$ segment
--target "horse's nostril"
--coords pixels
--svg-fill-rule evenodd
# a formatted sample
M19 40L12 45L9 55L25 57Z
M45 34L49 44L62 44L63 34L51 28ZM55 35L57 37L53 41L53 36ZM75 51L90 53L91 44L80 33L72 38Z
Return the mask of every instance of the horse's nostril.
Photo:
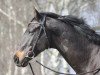
M14 56L14 62L18 64L19 62L19 58L16 56Z

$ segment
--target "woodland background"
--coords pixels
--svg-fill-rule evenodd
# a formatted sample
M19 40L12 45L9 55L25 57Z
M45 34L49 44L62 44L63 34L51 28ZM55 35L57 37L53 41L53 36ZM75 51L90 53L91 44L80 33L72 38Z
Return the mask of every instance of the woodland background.
M20 40L21 39L24 32L27 26L30 21L34 16L33 10L35 5L39 12L53 12L62 15L68 15L68 14L77 16L78 17L82 17L87 23L91 27L99 34L100 30L100 0L0 0L0 75L32 75L30 70L29 66L28 66L24 68L20 68L15 65L13 61L13 56L15 52L17 49L17 45ZM39 55L36 59L40 61L40 62L53 69L61 72L70 73L74 73L74 72L67 63L62 57L56 49L53 50L51 49L47 50L46 50ZM50 71L49 71L36 63L35 61L31 61L34 71L36 75L59 75L54 73Z

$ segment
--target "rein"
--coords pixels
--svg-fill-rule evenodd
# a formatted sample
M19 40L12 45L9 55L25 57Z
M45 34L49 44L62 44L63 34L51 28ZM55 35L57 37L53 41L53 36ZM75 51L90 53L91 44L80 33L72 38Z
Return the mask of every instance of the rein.
M40 21L40 29L39 34L33 47L32 48L32 53L35 54L34 51L36 45L38 40L41 36L42 31L43 31L45 35L48 42L49 47L50 45L49 40L47 35L45 27L46 17L47 16L43 15L43 20ZM85 75L83 74L93 73L94 75L98 73L100 70L100 68L98 68L94 70L90 71L77 74L70 74L59 72L47 67L48 66L46 66L42 64L38 61L36 60L37 63L45 68L58 74L71 75ZM31 63L29 63L29 65L33 75L35 75L35 74L31 65ZM26 56L26 58L30 59L34 58L34 54L33 57ZM31 22L32 24L32 21Z
M52 69L42 64L38 61L36 60L37 63L47 69L58 74L67 75L84 75L89 73L93 73L93 75L97 74L100 70L100 68L98 68L94 70L90 71L77 74L71 74L59 72ZM31 65L31 63L29 63L29 65L33 75L35 75L35 74Z

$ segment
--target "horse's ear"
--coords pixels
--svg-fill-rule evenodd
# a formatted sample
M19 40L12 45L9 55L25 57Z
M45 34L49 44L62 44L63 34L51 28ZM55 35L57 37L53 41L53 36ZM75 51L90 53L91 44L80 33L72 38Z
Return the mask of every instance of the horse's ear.
M34 18L39 21L42 17L40 13L35 9L34 10Z

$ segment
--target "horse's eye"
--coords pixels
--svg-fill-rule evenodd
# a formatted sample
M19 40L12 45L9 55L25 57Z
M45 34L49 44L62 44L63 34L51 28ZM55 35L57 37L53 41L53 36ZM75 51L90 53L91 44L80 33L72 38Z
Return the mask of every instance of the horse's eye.
M39 26L35 28L30 28L29 31L29 33L33 33L35 31L39 28Z
M30 22L28 25L28 29L29 33L33 33L36 29L40 27L40 23L34 20L35 21Z
M29 33L32 33L35 29L33 27L29 27Z

